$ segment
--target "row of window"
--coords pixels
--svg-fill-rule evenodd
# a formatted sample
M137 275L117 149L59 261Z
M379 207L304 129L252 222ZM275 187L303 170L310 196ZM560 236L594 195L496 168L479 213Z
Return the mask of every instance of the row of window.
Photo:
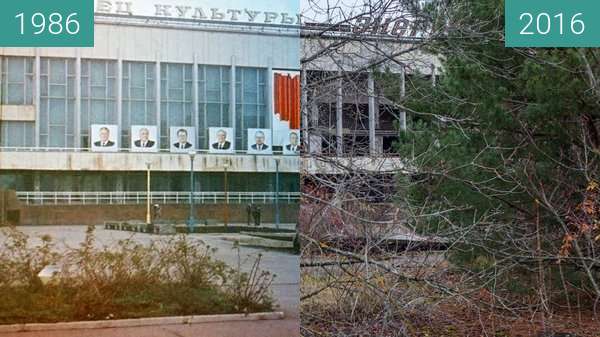
M76 63L75 59L41 58L40 75L39 137L41 147L75 148L76 127L79 129L81 147L89 146L89 126L93 124L117 124L121 126L122 144L128 144L130 140L130 125L159 125L163 131L173 126L194 126L203 131L198 133L198 143L204 148L208 148L208 127L233 127L230 110L234 111L236 127L236 140L238 148L243 148L247 136L245 130L252 128L269 128L267 102L267 70L263 68L236 67L235 100L236 106L231 110L231 66L198 65L197 92L198 115L195 117L193 65L185 64L161 63L159 77L155 63L137 62L123 62L122 73L122 112L120 121L118 114L118 70L117 61L84 59L81 63L80 108L79 125L76 125ZM0 103L4 105L34 105L34 57L1 57L1 70ZM0 146L15 147L30 147L35 145L34 122L0 122ZM158 118L156 96L157 81L160 81L160 122ZM168 144L167 132L162 132L161 144Z
M146 174L142 172L115 173L111 172L73 172L69 173L61 172L43 172L39 173L27 172L0 172L0 190L9 189L18 191L73 192L126 192L145 191L147 186ZM240 192L270 192L275 191L276 173L260 173L252 174L252 179L248 179L248 173L229 172L228 176L227 187L229 191ZM156 192L186 192L190 190L189 179L189 173L183 172L154 172L152 176L151 189ZM224 191L225 185L224 174L215 172L195 173L195 191L216 192ZM292 173L280 173L279 187L281 191L294 192L299 192L299 175ZM39 175L39 186L35 186L35 175Z

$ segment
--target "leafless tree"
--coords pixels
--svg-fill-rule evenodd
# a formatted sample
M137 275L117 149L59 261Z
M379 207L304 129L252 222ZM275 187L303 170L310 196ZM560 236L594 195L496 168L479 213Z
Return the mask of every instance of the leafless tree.
M588 318L596 313L600 297L599 260L597 256L600 211L598 117L593 113L564 121L579 124L580 133L571 135L570 153L548 154L556 164L552 186L545 185L549 178L536 176L535 160L515 160L512 154L542 145L545 139L522 118L517 118L515 141L506 149L491 141L463 169L478 170L503 183L504 189L495 189L496 184L464 176L441 165L429 165L425 160L446 149L433 139L428 149L400 158L393 151L402 131L421 118L433 120L439 128L450 128L466 135L479 128L477 116L455 116L446 111L417 111L404 103L415 98L433 101L435 93L458 105L476 104L434 89L445 70L440 67L443 56L453 52L469 58L468 42L451 45L442 43L450 30L460 32L466 41L482 43L502 35L490 22L501 19L501 15L476 22L460 16L464 1L427 2L379 0L359 2L308 1L303 33L303 132L304 144L303 201L300 220L303 241L302 268L302 336L414 336L509 335L514 334L551 336L550 331L569 327L568 322L579 319L578 334L590 333L597 323ZM407 193L411 186L431 183L431 178L452 180L471 189L474 195L499 205L482 214L474 213L470 221L457 223L452 214L469 211L468 205L432 198L415 205ZM597 78L600 71L597 51L578 51L579 63L572 75L583 78L588 87L582 95L595 95L600 100ZM450 261L449 254L470 254L474 249L484 252L467 267ZM506 73L474 58L472 64L499 77ZM478 158L489 155L501 157L502 167L487 166ZM525 205L511 204L509 196L522 193L533 203ZM518 114L527 102L507 102L507 110ZM545 63L541 71L552 71L566 65ZM517 52L535 60L535 50L522 49ZM510 217L505 216L506 208L512 209ZM417 234L426 226L425 234Z

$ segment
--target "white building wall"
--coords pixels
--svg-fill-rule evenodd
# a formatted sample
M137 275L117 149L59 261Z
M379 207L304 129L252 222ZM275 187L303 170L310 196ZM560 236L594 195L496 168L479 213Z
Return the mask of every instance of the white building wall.
M89 48L0 48L0 55L21 56L34 56L49 57L76 58L79 54L80 58L105 59L131 61L185 63L192 64L196 54L198 64L221 65L230 65L234 55L239 66L258 67L268 67L271 58L273 68L292 69L299 69L299 37L292 34L271 35L258 32L251 33L231 32L225 32L197 29L181 29L119 24L103 24L97 23L95 27L95 47Z

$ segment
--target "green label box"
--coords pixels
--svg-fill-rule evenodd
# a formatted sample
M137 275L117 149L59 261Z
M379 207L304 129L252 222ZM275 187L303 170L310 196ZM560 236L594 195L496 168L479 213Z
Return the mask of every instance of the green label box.
M10 0L3 1L0 13L0 47L94 47L94 0Z
M600 47L600 1L596 0L505 0L505 47Z

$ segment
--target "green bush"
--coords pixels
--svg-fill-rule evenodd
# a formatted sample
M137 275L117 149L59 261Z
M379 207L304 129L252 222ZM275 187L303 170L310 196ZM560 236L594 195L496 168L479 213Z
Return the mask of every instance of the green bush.
M197 240L190 240L184 236L176 236L166 241L152 242L144 246L131 240L120 241L113 247L98 247L94 234L94 230L91 226L87 231L85 240L78 247L65 249L58 252L49 237L42 238L41 244L32 248L29 237L13 228L4 232L4 240L0 254L0 293L4 294L0 305L0 324L95 320L166 316L259 312L272 310L273 304L269 289L273 277L270 273L260 270L260 256L254 263L251 273L241 273L239 266L235 269L214 258L215 249ZM46 266L53 264L59 266L59 272L44 285L36 275Z

